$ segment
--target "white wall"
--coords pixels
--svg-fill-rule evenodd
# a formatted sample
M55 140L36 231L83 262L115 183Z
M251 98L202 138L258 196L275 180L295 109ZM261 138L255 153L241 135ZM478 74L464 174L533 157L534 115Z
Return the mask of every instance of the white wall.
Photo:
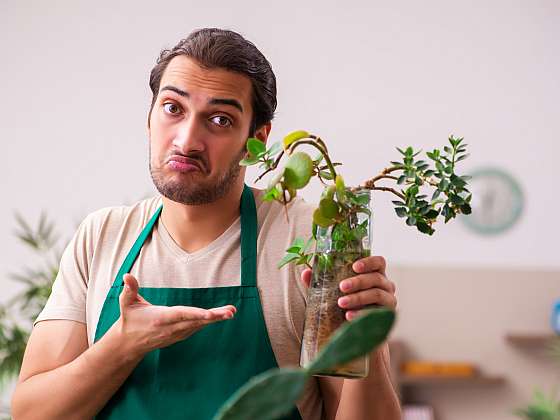
M67 238L84 215L98 208L133 201L154 191L148 174L145 122L149 102L148 75L161 48L170 46L193 29L210 25L237 30L256 43L272 63L278 77L279 105L272 136L278 139L289 130L305 128L324 136L335 159L346 163L345 176L351 184L372 176L398 154L393 147L402 144L427 149L443 144L450 133L466 137L473 155L465 163L466 170L489 164L502 166L520 179L527 199L526 210L518 226L499 237L478 237L458 223L443 227L429 240L396 219L387 196L376 197L375 249L393 264L424 266L560 269L557 247L559 196L556 192L560 79L560 4L556 0L451 2L442 0L398 2L363 1L349 2L230 2L144 1L98 2L3 0L0 4L1 98L0 105L1 149L0 184L4 196L0 208L0 280L6 298L15 288L5 277L31 258L12 236L14 210L35 221L41 209L49 212ZM305 195L312 201L318 190L313 188Z

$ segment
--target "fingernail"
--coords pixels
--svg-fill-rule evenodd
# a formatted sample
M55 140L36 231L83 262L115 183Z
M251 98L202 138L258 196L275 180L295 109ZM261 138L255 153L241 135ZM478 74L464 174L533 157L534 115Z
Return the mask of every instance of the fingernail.
M352 281L350 280L345 280L341 282L340 287L342 291L346 291L351 289L352 285Z
M341 297L338 301L339 306L343 307L347 305L349 302L349 298L347 297Z
M354 265L354 270L355 272L359 272L363 270L364 268L364 264L361 262L356 262Z

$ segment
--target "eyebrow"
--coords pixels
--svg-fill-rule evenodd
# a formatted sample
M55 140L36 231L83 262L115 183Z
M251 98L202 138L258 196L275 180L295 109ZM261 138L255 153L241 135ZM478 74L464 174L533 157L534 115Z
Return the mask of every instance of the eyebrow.
M214 105L227 105L232 106L238 109L243 114L243 108L241 104L238 100L234 99L226 98L212 98L209 100L209 104ZM191 94L174 86L167 85L160 89L160 92L167 90L172 91L183 97L189 98Z

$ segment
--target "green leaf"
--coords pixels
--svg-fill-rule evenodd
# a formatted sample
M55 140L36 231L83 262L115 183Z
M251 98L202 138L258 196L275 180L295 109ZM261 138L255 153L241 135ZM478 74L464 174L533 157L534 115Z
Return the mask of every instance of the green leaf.
M406 175L402 175L398 178L397 183L397 184L401 185L402 184L406 181L407 178Z
M277 268L280 268L289 263L299 258L300 257L299 253L289 253L284 256L279 263L278 262Z
M320 200L319 207L321 211L322 216L327 219L331 219L335 218L339 215L339 211L337 203L332 199L327 198L323 198L325 199Z
M472 213L472 210L470 205L466 203L460 206L461 213L468 215Z
M385 340L394 322L395 316L394 312L386 308L375 308L375 309L364 310L364 314L353 320L342 325L333 335L329 341L322 349L317 357L311 364L308 369L311 374L319 373L334 367L338 365L346 363L371 351Z
M339 203L343 204L346 202L345 185L343 177L339 174L336 177L335 181L336 189L336 193L337 199Z
M417 226L416 224L418 230L422 233L429 234L427 235L431 235L434 233L434 229L430 227L427 223L420 221L418 221Z
M274 420L288 413L292 410L303 391L309 374L303 369L284 368L282 369L272 369L254 377L231 396L218 411L213 420L245 420L249 419Z
M320 209L318 208L314 211L313 216L313 222L317 225L321 227L326 227L324 228L331 226L335 222L331 219L325 218L322 214Z
M296 152L289 157L284 169L284 183L289 186L295 189L300 189L306 186L309 182L313 172L313 162L310 156L304 152Z
M326 180L331 180L333 179L332 174L330 171L326 171L320 171L320 177Z
M252 156L257 157L262 154L265 153L266 149L266 145L260 140L256 138L249 138L247 141L247 149L251 155Z
M392 201L392 203L396 206L405 206L406 204L404 202L400 201Z
M287 149L290 145L299 140L309 137L309 133L306 131L302 130L298 130L289 134L283 139L283 143L284 149Z
M269 156L274 156L279 153L282 149L282 143L280 142L275 142L267 151Z
M396 213L399 217L406 217L407 215L407 209L404 207L398 207L394 209Z
M244 166L250 166L255 164L259 162L259 159L256 157L251 157L250 155L250 157L243 159L239 162L239 165Z
M400 153L405 156L406 156L406 152L400 148L398 147L395 148L400 152L398 153Z
M410 226L412 226L416 225L416 218L413 216L409 216L406 221L406 224Z
M439 213L438 211L434 209L430 209L425 215L425 218L428 219L434 219L438 217Z

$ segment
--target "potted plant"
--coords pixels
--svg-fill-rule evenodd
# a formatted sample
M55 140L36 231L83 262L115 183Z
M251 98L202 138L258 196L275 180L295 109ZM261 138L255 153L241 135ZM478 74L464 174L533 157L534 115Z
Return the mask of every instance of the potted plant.
M325 186L318 205L313 214L311 238L299 238L288 248L285 257L279 262L279 267L289 263L302 264L313 269L312 281L309 287L300 364L305 367L311 363L333 334L345 321L345 312L337 303L342 294L339 287L341 281L354 275L352 264L357 260L371 254L370 233L372 211L370 204L372 191L382 191L393 195L396 214L424 234L433 235L436 219L443 218L446 223L460 214L471 214L471 195L467 187L468 176L459 176L456 171L457 163L468 157L463 139L450 136L448 145L426 153L427 160L419 159L420 151L415 151L411 146L404 149L397 148L402 160L392 162L376 176L353 188L346 187L342 175L336 171L341 164L332 161L325 143L319 136L300 130L291 133L280 142L272 144L268 149L260 140L253 138L247 140L248 155L240 164L245 166L258 165L262 171L257 181L270 172L272 176L262 200L275 200L287 205L314 176ZM368 372L368 357L364 356L347 364L328 368L315 374L348 377L365 377ZM300 149L303 145L319 152L314 158ZM285 166L279 166L285 157Z

